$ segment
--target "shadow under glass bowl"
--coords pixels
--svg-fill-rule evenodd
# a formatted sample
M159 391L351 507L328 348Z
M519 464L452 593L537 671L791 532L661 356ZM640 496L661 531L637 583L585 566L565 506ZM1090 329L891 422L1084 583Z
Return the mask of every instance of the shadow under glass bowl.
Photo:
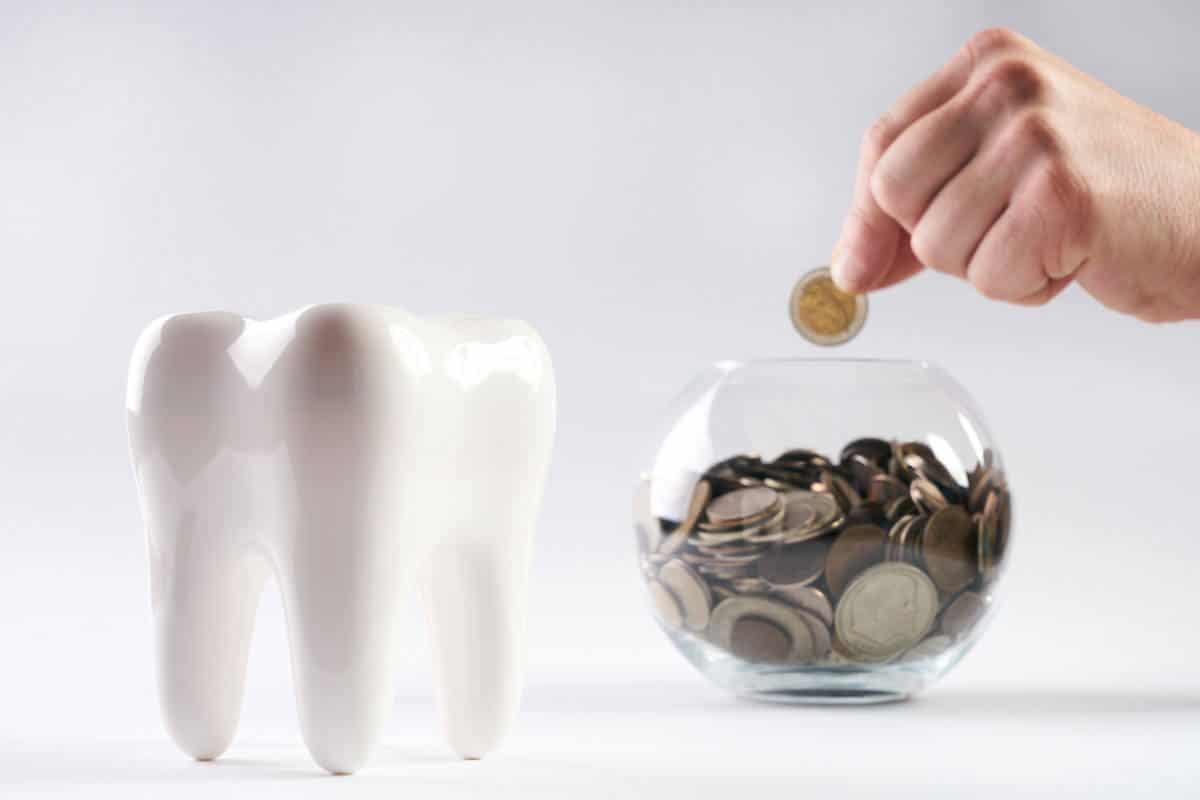
M952 667L982 634L995 608L996 590L1008 553L1011 501L999 453L969 394L943 370L923 362L862 360L803 359L719 363L700 374L678 397L635 495L634 511L639 563L654 614L676 648L709 679L737 693L779 702L865 703L902 699L922 690Z

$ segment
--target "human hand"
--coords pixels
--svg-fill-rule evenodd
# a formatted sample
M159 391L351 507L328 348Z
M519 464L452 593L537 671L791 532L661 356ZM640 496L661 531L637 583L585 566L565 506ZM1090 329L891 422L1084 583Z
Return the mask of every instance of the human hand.
M1200 317L1200 135L1132 101L1013 32L997 28L976 34L943 68L911 90L864 135L853 201L834 256L833 275L840 287L853 293L881 289L911 277L925 266L968 280L986 297L1034 306L1046 303L1074 280L1105 306L1152 322Z

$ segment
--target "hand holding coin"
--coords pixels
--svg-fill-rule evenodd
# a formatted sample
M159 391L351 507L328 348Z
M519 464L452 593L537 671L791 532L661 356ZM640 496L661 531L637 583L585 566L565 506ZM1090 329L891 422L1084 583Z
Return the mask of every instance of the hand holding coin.
M944 66L905 95L864 135L851 210L844 224L833 274L844 291L866 292L904 281L926 267L964 279L986 297L1026 305L1045 304L1074 280L1105 306L1151 322L1200 318L1200 219L1195 198L1200 197L1200 135L1128 99L1016 33L995 28L977 34Z

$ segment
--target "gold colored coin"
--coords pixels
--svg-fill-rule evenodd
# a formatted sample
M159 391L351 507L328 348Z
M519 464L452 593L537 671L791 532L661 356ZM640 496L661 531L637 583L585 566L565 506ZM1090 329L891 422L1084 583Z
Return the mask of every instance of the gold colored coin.
M850 340L861 330L867 316L867 299L865 295L853 295L843 292L835 285L828 267L821 267L802 276L793 289L790 300L790 316L797 331L811 342L824 346L840 345Z

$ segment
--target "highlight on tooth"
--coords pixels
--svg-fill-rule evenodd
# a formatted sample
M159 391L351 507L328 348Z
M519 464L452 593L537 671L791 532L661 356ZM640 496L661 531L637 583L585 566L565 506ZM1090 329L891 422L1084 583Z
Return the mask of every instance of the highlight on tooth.
M494 749L512 724L520 700L527 567L555 426L555 383L548 351L537 333L525 322L465 316L425 318L382 306L317 305L263 322L224 312L183 313L151 322L136 343L129 371L126 420L148 544L159 697L166 726L179 748L196 759L215 759L227 749L237 729L254 618L264 584L273 574L282 591L302 736L315 762L332 773L352 773L367 763L380 738L393 700L398 642L395 621L407 596L405 577L418 574L430 623L438 704L446 738L460 757L475 759Z

